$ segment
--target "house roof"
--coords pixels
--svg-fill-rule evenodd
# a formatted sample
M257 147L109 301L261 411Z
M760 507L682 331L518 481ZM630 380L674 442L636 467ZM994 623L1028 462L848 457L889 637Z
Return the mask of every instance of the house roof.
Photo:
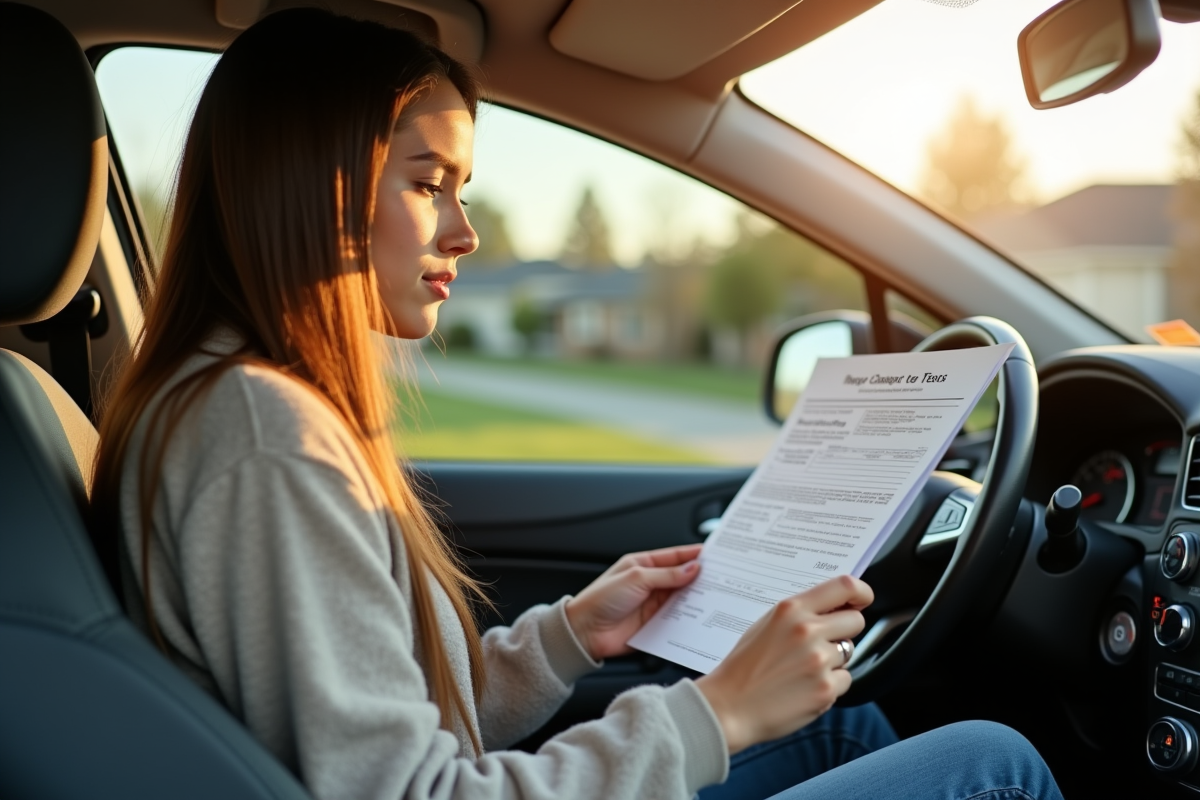
M1174 227L1170 209L1174 186L1167 184L1141 185L1094 185L1042 206L1020 214L979 220L973 225L984 237L1013 252L1032 252L1077 247L1132 246L1169 247L1173 243Z
M510 289L517 284L531 278L557 275L567 272L567 268L556 262L546 260L525 262L517 261L497 266L489 265L483 266L473 264L469 259L459 263L458 274L453 287L455 291L469 290Z
M642 295L647 276L643 269L632 270L616 267L603 270L570 269L554 261L535 261L531 262L516 262L495 268L474 268L467 264L460 271L452 289L459 294L522 294L543 305L553 305L576 300L611 300L632 299Z

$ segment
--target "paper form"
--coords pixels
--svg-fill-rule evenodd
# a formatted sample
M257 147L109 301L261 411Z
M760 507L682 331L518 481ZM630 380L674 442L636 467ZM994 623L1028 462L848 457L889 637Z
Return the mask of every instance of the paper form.
M768 454L734 498L700 555L702 570L694 583L677 592L628 643L633 647L707 674L731 651L742 633L779 601L839 574L861 575L902 518L1012 349L1013 344L959 350L822 359Z

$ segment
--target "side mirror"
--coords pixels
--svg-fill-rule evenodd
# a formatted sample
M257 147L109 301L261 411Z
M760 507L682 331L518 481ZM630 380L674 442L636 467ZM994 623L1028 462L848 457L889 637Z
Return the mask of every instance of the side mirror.
M1074 103L1097 94L1110 92L1127 83L1156 59L1161 46L1157 0L1064 0L1043 13L1023 30L1018 39L1020 63L1028 100L1035 109L1054 108Z
M773 349L773 356L767 367L764 391L764 406L768 418L780 423L786 418L804 390L819 358L841 357L872 352L871 316L861 311L836 311L804 316L790 322L780 331ZM897 351L909 351L931 332L918 322L904 315L892 312L890 335L892 348Z

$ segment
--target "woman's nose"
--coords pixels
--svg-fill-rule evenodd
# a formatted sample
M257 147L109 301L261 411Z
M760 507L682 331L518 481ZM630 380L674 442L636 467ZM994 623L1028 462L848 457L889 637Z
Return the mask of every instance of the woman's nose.
M479 238L470 223L463 208L459 206L453 214L453 218L441 233L438 240L439 250L446 255L465 256L475 251L479 245Z

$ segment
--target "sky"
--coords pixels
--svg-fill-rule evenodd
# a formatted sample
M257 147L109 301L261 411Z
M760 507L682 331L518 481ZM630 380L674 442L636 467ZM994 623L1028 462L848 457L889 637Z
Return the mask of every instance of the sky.
M985 113L1003 116L1028 164L1030 187L1036 199L1044 203L1094 183L1170 182L1174 175L1180 126L1200 89L1200 24L1180 25L1162 21L1163 47L1156 61L1131 82L1117 91L1062 108L1038 111L1027 104L1015 44L1022 28L1053 4L1055 0L983 0L964 8L951 8L919 0L887 0L865 14L795 52L742 78L742 88L750 98L908 192L919 191L927 141L944 125L957 98L971 93Z
M1162 24L1164 44L1158 60L1122 90L1061 109L1034 111L1025 100L1016 55L1016 38L1022 27L1051 5L1053 0L982 0L966 8L949 8L920 0L887 0L858 19L742 79L747 96L908 192L919 191L926 144L945 122L957 98L970 92L985 112L1003 116L1029 166L1029 198L1045 202L1097 182L1170 182L1175 170L1180 125L1200 88L1200 25ZM592 185L611 223L618 260L632 267L651 249L679 250L698 237L719 244L733 238L738 203L662 166L590 137L503 108L486 108L478 123L474 179L464 198L485 198L505 211L519 257L553 258L584 187ZM134 185L165 192L171 184L191 111L216 57L210 54L128 47L106 57L98 68L98 81L119 151Z

